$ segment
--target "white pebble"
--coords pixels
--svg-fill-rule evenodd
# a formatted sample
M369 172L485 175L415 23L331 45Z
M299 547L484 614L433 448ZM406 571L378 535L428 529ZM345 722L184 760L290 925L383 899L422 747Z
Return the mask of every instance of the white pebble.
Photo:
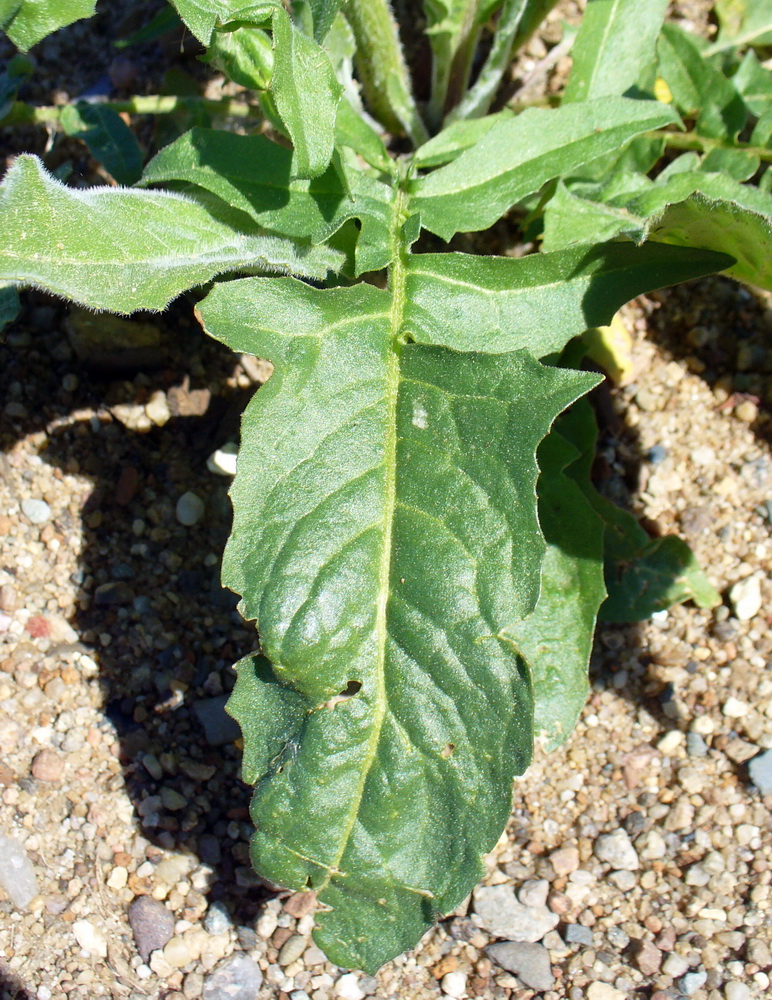
M198 523L202 519L205 509L204 501L193 492L185 492L178 500L176 506L176 517L179 523L186 526L192 526Z
M46 501L39 499L29 498L22 500L21 507L22 511L29 521L36 525L45 523L50 519L52 511L49 505Z
M724 988L724 993L726 1000L750 1000L751 993L749 987L745 984L739 981L734 980L727 983Z
M82 919L74 922L72 929L76 940L80 947L94 956L101 958L107 958L107 942L102 932L89 921Z
M342 998L342 1000L364 1000L365 994L360 987L357 975L353 973L346 973L338 979L335 985L336 996Z
M683 732L676 729L671 730L662 737L657 744L657 750L664 755L672 754L684 741L685 737Z
M215 474L223 476L235 476L237 468L238 445L234 442L227 442L220 448L215 451L207 460L207 467L209 471Z
M441 981L441 987L444 994L458 1000L466 995L467 974L459 971L454 971L444 975Z
M26 909L30 902L39 892L38 886L34 870L23 846L16 839L0 836L0 886L5 891L14 907L19 910Z
M749 712L749 706L744 702L734 697L730 696L724 703L722 707L722 712L725 717L730 718L742 718Z
M736 617L740 620L750 620L758 614L762 606L762 596L759 576L755 574L733 584L729 592L729 599Z

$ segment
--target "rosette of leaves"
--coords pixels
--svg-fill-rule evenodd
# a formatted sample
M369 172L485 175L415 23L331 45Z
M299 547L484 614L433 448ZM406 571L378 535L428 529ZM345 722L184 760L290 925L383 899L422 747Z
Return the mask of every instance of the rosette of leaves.
M554 747L569 735L586 696L588 658L596 616L609 586L611 615L637 617L689 596L709 606L717 599L682 542L649 539L632 519L597 496L590 479L595 432L591 408L576 404L599 380L581 368L575 339L643 291L724 269L755 281L767 275L738 244L743 233L767 239L770 213L750 195L724 190L737 241L705 236L713 203L701 188L668 190L666 205L643 202L619 230L585 228L550 251L519 258L421 250L422 229L442 240L487 228L511 211L554 230L562 198L588 200L605 218L618 207L593 195L655 133L679 124L677 109L634 87L646 64L614 61L615 42L637 52L642 32L658 37L665 5L591 4L566 102L558 108L490 109L514 50L553 5L542 0L426 0L426 15L435 62L429 108L416 101L392 11L385 0L303 0L287 8L276 0L175 0L174 7L214 64L256 94L260 110L242 134L196 127L153 156L135 186L76 189L58 182L35 157L18 157L0 188L0 283L41 288L98 310L160 309L186 289L203 289L197 312L207 333L236 349L272 360L276 371L245 410L223 580L241 595L241 613L257 622L261 649L241 660L229 709L244 730L243 778L254 786L252 859L266 879L318 897L316 940L333 962L372 971L413 944L437 918L453 910L475 884L509 814L512 780L528 766L535 736ZM24 49L39 36L26 19L45 8L47 30L89 12L73 3L22 4L2 7L10 36ZM71 127L96 130L100 123L81 108ZM488 55L472 80L473 53L481 37Z

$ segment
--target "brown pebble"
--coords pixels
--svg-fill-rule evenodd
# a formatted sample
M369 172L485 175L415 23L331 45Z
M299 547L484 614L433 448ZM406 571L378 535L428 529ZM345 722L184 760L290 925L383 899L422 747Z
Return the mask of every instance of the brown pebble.
M57 782L61 777L64 766L64 760L61 756L52 750L44 749L37 754L33 760L31 770L32 776L37 780L49 782Z
M284 910L290 915L296 918L301 918L314 910L316 905L316 893L312 892L298 892L293 894L284 901Z
M146 895L141 895L131 903L128 912L128 918L139 954L143 961L147 961L152 951L162 948L169 942L174 932L174 917L170 910L161 902Z
M432 969L432 974L438 981L442 979L445 974L456 971L458 967L458 959L455 955L449 954L443 957Z
M275 948L280 949L283 945L294 933L291 928L279 927L272 936L271 941Z
M115 503L121 506L125 506L129 504L138 491L140 478L138 470L132 466L125 466L121 469L115 489L114 496Z
M639 942L636 952L635 958L638 969L646 976L653 976L659 971L662 960L662 955L659 949L650 941L643 940Z
M10 531L13 523L10 517L4 515L0 515L0 535L7 535Z
M0 610L6 612L13 612L16 608L17 595L15 588L10 584L5 584L0 587Z
M573 904L568 896L560 892L551 892L548 897L547 903L550 911L558 915L564 915L571 909Z
M574 872L579 867L580 861L579 852L577 848L572 846L567 846L554 851L549 855L549 859L555 872L559 877L568 875Z
M13 771L4 763L0 761L0 786L10 786L14 784L15 778Z
M674 949L676 940L676 933L673 927L665 927L655 940L655 944L660 950L670 952Z

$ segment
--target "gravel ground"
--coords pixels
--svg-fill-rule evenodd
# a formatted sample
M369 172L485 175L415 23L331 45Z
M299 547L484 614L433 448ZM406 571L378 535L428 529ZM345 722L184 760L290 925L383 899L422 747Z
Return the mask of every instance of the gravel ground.
M770 919L772 772L772 603L771 302L725 280L710 279L638 301L623 312L633 336L634 381L596 397L604 428L598 470L606 493L636 511L653 531L676 531L688 539L725 599L713 613L683 606L640 626L600 626L593 662L593 692L576 732L563 749L536 762L516 785L511 823L490 857L484 886L410 952L371 977L330 966L311 940L313 900L262 886L247 864L249 790L238 781L239 743L220 706L234 680L229 665L255 643L218 581L219 560L228 527L227 477L206 467L212 452L237 437L238 413L270 368L206 342L191 320L189 302L131 324L84 314L34 293L0 349L0 834L0 879L6 882L13 857L22 859L12 897L0 891L0 995L31 1000L117 998L276 1000L455 997L640 1000L759 1000L769 994L772 954ZM77 94L110 73L114 53L102 51L60 85ZM682 4L679 11L703 25L705 3ZM55 45L40 58L60 74L62 52ZM157 90L141 51L137 77ZM14 140L43 152L45 134ZM69 44L84 45L83 25L73 27ZM96 354L105 341L126 346Z

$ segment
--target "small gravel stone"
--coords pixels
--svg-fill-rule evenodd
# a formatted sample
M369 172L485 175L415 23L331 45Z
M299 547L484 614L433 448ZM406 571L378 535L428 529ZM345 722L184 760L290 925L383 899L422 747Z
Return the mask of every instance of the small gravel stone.
M756 616L761 609L763 603L759 576L755 574L737 582L729 590L729 600L735 615L741 621L748 620Z
M203 992L203 1000L253 1000L263 983L263 974L255 961L243 952L239 952L220 962L213 972L206 977Z
M639 942L636 952L635 957L636 964L641 973L647 976L653 976L659 971L662 961L662 953L651 941L644 941Z
M198 840L198 853L201 860L206 864L215 866L219 864L222 858L222 852L219 839L211 834L202 834Z
M229 911L226 905L221 901L214 901L208 908L204 923L204 928L208 934L213 935L227 932L234 925Z
M207 743L211 746L218 746L231 743L240 738L241 734L240 728L234 719L226 713L224 708L229 696L219 696L212 698L199 700L194 703L193 710L203 728Z
M722 707L722 714L728 718L737 719L745 717L749 710L749 706L744 702L734 697L729 697L724 703Z
M588 986L586 995L588 1000L627 1000L626 995L623 991L603 982L594 982Z
M727 1000L750 1000L752 994L750 988L745 984L737 980L733 980L725 984L724 989L724 995Z
M29 521L36 525L44 524L49 521L52 513L50 506L46 501L39 499L27 498L21 501L21 507L22 511Z
M554 851L549 855L549 859L555 872L558 877L565 877L579 868L580 860L578 849L572 846L567 846Z
M627 832L621 827L609 834L601 835L595 840L594 853L597 859L607 863L615 870L633 871L638 869L640 865L639 859Z
M92 955L102 958L107 958L107 941L103 933L90 921L83 919L74 922L72 926L73 934L79 946Z
M335 995L343 1000L364 1000L365 994L361 988L358 977L355 973L346 973L338 979L335 985Z
M217 475L229 477L235 476L237 467L238 444L234 442L228 442L220 448L216 450L207 460L207 467L209 471Z
M182 968L192 960L193 956L189 942L183 937L176 936L171 938L163 948L163 957L170 966L174 969Z
M32 763L31 770L32 776L37 780L48 782L56 782L60 780L64 769L64 760L59 754L52 750L44 749L37 753Z
M524 882L520 887L517 893L518 899L524 906L535 907L542 907L546 906L547 899L549 892L549 884L547 880L541 879L531 879Z
M684 733L677 729L673 729L667 733L657 742L657 750L665 756L672 754L684 741Z
M116 866L111 872L105 884L110 888L117 890L123 889L127 885L128 877L128 872L126 868L122 866Z
M170 811L179 811L185 808L187 804L187 799L181 794L174 789L165 786L161 790L161 800L164 807Z
M702 736L696 732L688 732L686 738L686 745L687 753L692 757L703 757L707 755L708 751L708 745Z
M689 964L687 960L677 953L672 953L667 957L662 965L662 972L676 979L685 974L689 968Z
M459 971L454 971L445 974L441 981L441 987L444 994L457 1000L465 996L466 992L467 977L466 973Z
M567 943L585 945L590 947L593 943L593 934L592 929L583 925L582 924L567 924L564 931L564 938Z
M691 996L703 987L707 980L707 971L695 971L687 973L679 980L678 985L683 994L687 996Z
M538 991L551 990L555 982L552 972L549 953L545 947L537 943L513 942L502 942L490 946L485 950L491 959L504 969L516 975L524 985Z
M297 934L290 937L282 946L279 955L278 962L283 967L288 966L298 959L304 952L308 942L306 937Z
M10 584L5 584L0 587L0 611L7 612L11 612L16 609L17 599L16 589Z
M473 907L480 926L494 936L520 942L524 941L533 943L541 940L545 934L556 927L560 918L545 906L526 906L517 900L513 888L507 885L480 886L473 892Z
M152 951L164 948L174 933L174 917L171 911L161 902L149 896L143 895L136 898L129 907L128 918L139 954L143 961L147 962Z
M195 493L189 491L180 496L177 502L175 511L178 522L185 526L193 526L199 522L203 517L205 510L205 505L203 500Z
M749 775L752 782L763 796L772 795L772 749L767 751L752 758L748 766Z
M0 886L10 899L13 906L18 910L25 910L31 901L39 892L37 880L31 863L22 844L12 838L0 836Z

